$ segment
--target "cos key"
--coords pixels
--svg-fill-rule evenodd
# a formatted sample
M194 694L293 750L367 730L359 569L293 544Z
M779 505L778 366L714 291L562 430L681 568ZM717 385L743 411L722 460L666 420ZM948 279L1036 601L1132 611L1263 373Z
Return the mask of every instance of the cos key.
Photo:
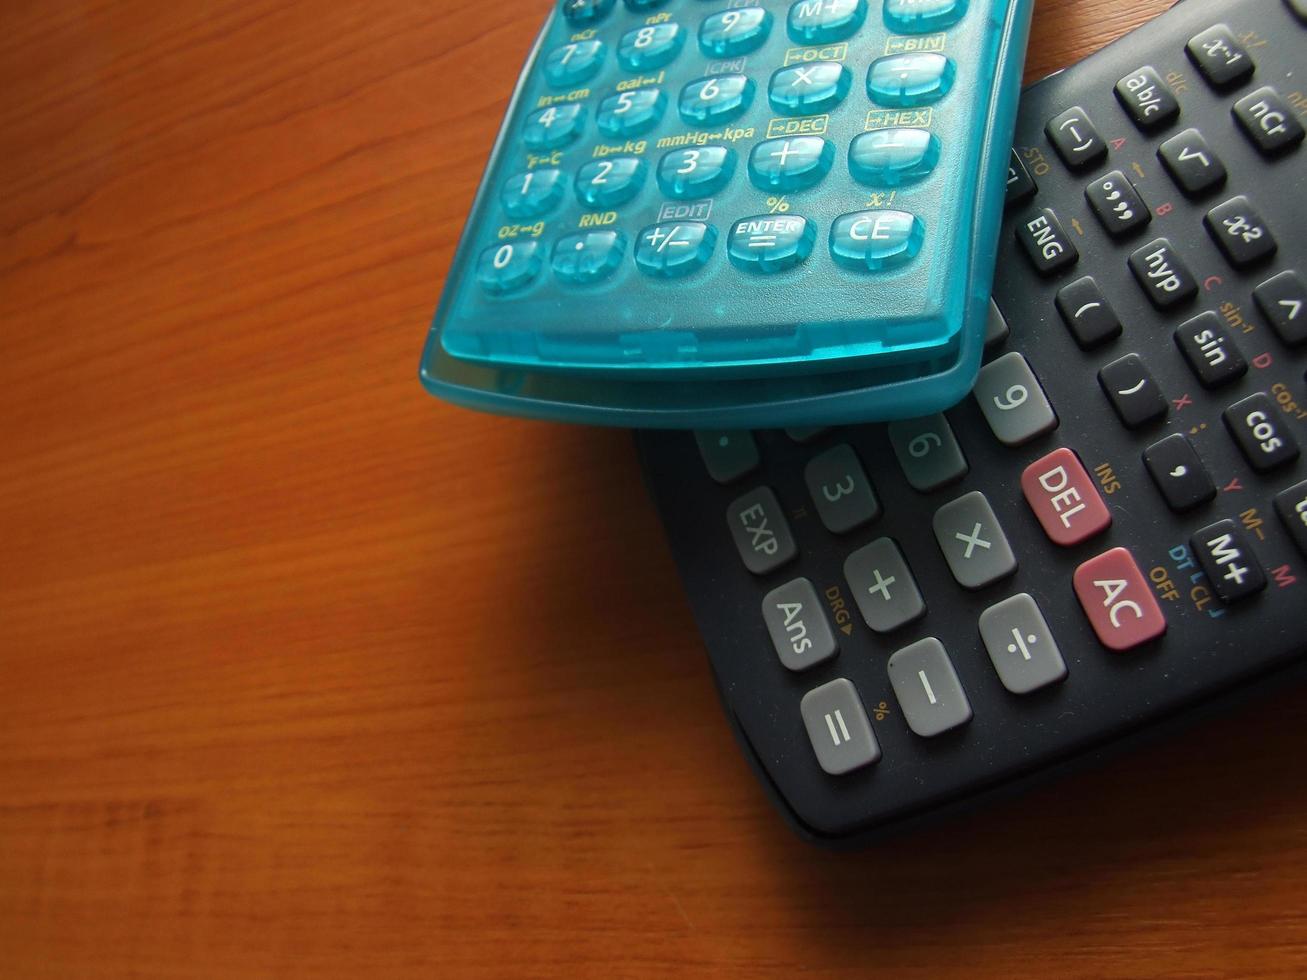
M1299 448L1296 440L1283 420L1284 416L1266 393L1257 393L1229 407L1223 414L1224 422L1249 463L1259 472L1269 472L1298 458Z

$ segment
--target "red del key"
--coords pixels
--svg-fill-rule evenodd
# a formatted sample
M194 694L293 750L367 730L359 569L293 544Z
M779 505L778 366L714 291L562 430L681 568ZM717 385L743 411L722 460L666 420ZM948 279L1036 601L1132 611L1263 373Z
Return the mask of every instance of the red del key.
M1029 465L1023 472L1021 483L1025 498L1049 538L1058 545L1068 547L1079 543L1105 530L1111 523L1111 516L1094 483L1073 451L1066 448L1060 448Z
M1075 571L1073 580L1075 592L1101 643L1112 650L1125 651L1163 635L1166 629L1166 621L1153 596L1150 586L1127 549L1118 546L1080 565Z

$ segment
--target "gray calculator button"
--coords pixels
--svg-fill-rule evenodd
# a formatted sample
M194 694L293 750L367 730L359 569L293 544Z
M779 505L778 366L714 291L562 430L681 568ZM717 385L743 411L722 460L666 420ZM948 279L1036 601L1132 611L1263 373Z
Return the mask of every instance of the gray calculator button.
M1010 352L985 365L981 370L973 393L994 435L1004 444L1010 446L1020 445L1055 428L1058 424L1056 416L1025 358L1019 352Z
M730 431L696 431L695 437L702 459L711 478L719 484L728 484L755 470L760 462L759 453L752 434L746 430Z
M929 738L964 724L972 718L972 711L953 666L939 640L929 637L902 649L891 656L888 662L888 674L905 720L913 732L919 736Z
M1006 320L992 298L989 305L984 343L984 348L988 350L998 347L1006 340L1010 332Z
M962 478L968 471L968 464L948 422L942 413L926 417L889 423L888 432L893 450L909 484L918 491L929 492Z
M778 500L770 488L761 487L736 499L727 508L727 521L737 549L746 568L755 575L766 574L796 557L797 548Z
M798 578L771 591L764 598L762 604L763 617L776 652L784 666L793 671L802 671L835 656L838 651L837 643L814 587L807 578Z
M857 692L850 680L839 678L808 692L801 701L801 715L815 754L822 769L830 775L840 775L878 761L882 755Z
M875 519L880 514L880 506L866 473L852 447L846 444L837 446L820 454L809 462L805 469L805 482L823 525L833 533L844 533Z
M888 633L920 617L925 611L925 605L914 579L896 544L890 538L880 538L849 555L844 564L844 573L864 620L875 633Z
M957 582L967 589L979 589L1012 574L1017 569L1017 562L1004 533L985 495L979 491L972 491L940 508L934 516L933 526L937 541Z
M988 608L980 615L979 626L982 639L998 676L1004 687L1013 694L1026 694L1062 680L1067 676L1067 669L1054 638L1034 599L1028 594L1022 592Z

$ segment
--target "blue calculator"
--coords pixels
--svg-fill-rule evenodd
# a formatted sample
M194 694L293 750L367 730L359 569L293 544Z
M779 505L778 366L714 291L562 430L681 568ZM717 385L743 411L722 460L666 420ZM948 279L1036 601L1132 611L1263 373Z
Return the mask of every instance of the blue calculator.
M971 389L980 361L1031 0L562 0L550 16L521 76L459 244L423 355L421 378L434 394L471 407L560 420L653 427L799 425L913 416L950 406Z

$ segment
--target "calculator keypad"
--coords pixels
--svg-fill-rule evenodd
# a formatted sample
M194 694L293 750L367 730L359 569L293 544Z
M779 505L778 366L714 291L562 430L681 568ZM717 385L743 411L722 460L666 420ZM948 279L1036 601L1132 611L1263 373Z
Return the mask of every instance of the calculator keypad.
M515 100L489 175L494 193L478 196L467 285L437 313L441 347L452 359L488 366L592 371L592 378L631 376L647 366L656 381L729 367L763 376L799 375L808 353L818 353L834 373L853 366L944 365L957 357L957 322L965 315L967 270L942 278L934 259L954 260L951 242L961 237L975 256L975 229L994 217L975 205L976 165L992 151L971 149L992 87L1013 77L993 40L1025 40L1025 0L880 0L750 0L749 5L665 0L563 0ZM815 324L797 306L802 290L790 290L808 271L829 287L827 313ZM662 280L687 280L676 289L697 289L693 302L660 304ZM599 298L624 306L621 321L589 317L584 303ZM494 396L531 400L532 385ZM740 301L753 288L757 305ZM897 274L914 264L919 277Z
M765 485L797 539L794 564L764 582L767 590L807 581L802 608L817 602L841 649L796 686L768 687L762 713L742 723L761 757L788 751L803 690L820 691L839 675L841 695L868 719L881 766L816 783L801 776L780 789L806 819L814 793L828 804L815 827L838 823L838 801L853 798L877 820L898 816L890 796L929 806L925 786L970 787L952 762L964 759L977 779L1009 734L1032 753L1061 732L1069 751L1100 737L1120 700L1132 700L1129 718L1143 718L1189 683L1192 672L1230 671L1265 654L1253 637L1284 647L1287 609L1307 579L1307 483L1301 446L1307 434L1307 288L1302 261L1302 202L1291 183L1301 162L1298 109L1286 97L1274 54L1307 34L1254 45L1233 17L1188 24L1167 50L1143 51L1099 71L1096 91L1060 88L1020 125L1009 169L1009 207L983 367L972 397L948 413L888 423L759 435L760 466L724 495ZM693 490L668 489L651 473L682 563L704 561L713 599L697 603L720 674L736 685L762 662L792 681L795 673L776 663L775 631L755 625L757 640L713 636L736 619L718 607L735 593L697 530ZM845 151L849 175L871 187L913 187L912 158L926 140L899 126L858 136ZM840 216L830 224L830 255L847 268L881 270L874 253L913 217L871 209ZM845 521L823 512L822 489L851 498L876 501ZM836 719L833 739L823 711L807 729L834 749L846 741ZM647 440L660 462L674 437ZM1189 0L1175 14L1218 5ZM1276 617L1274 629L1258 630L1259 616ZM1292 5L1249 0L1281 13Z

